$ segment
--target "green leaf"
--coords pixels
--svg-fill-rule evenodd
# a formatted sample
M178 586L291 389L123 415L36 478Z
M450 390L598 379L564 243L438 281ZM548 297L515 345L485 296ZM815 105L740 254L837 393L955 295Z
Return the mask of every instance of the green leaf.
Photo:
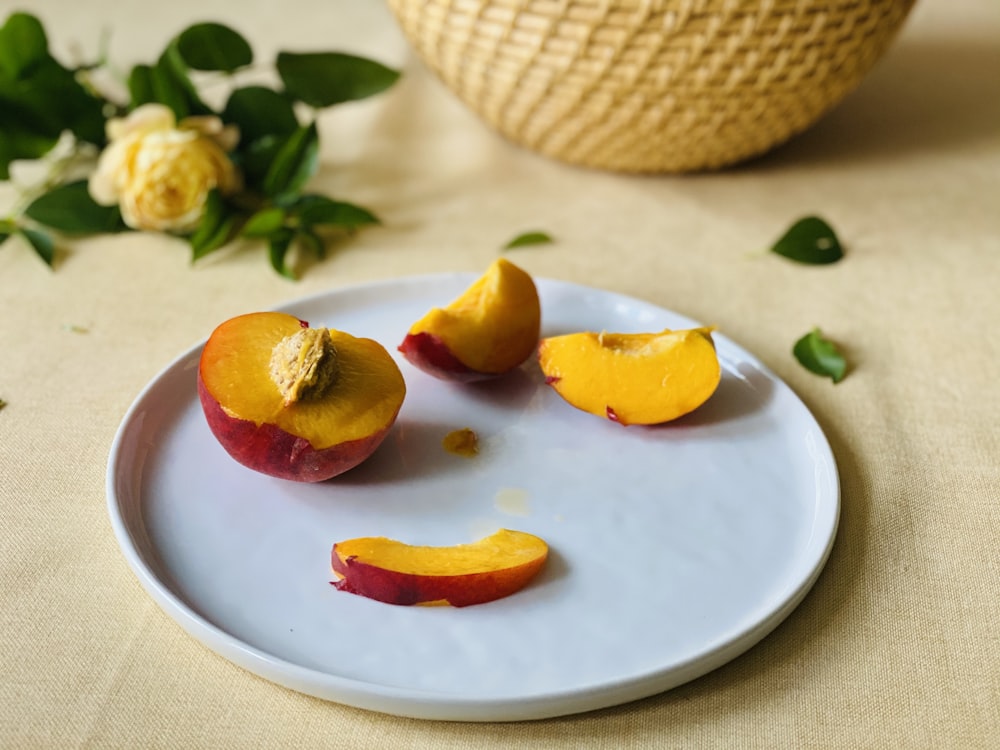
M214 189L208 193L201 221L198 227L188 240L192 250L192 261L196 261L228 243L237 233L240 216L227 207L218 191Z
M197 91L188 74L187 67L178 49L176 41L167 47L153 67L151 76L155 101L165 104L172 109L178 119L193 115L212 115L212 110L202 102Z
M43 156L54 147L58 139L57 136L38 135L4 122L5 113L2 107L2 100L0 100L0 180L9 180L9 166L12 161L19 159L36 159Z
M771 248L773 252L798 262L808 264L829 264L840 260L844 254L840 243L832 227L820 217L810 216L796 221Z
M37 158L48 151L64 130L70 130L80 139L99 145L104 142L104 121L101 101L89 93L76 79L75 74L58 63L48 52L46 36L41 24L35 17L22 13L13 13L0 29L0 141L6 141L0 148L0 176L7 180L7 167L11 160L19 158Z
M294 273L285 263L285 259L295 233L289 229L282 229L272 235L268 238L269 258L272 268L284 277L294 280L297 278Z
M129 74L127 83L130 96L130 103L133 108L152 102L157 101L155 92L154 69L148 65L141 64L133 67Z
M366 209L350 203L333 200L324 196L311 194L303 196L292 204L291 211L299 220L300 224L307 227L320 226L333 226L349 229L380 223L377 217Z
M36 158L46 152L64 130L70 130L80 139L99 145L104 142L104 123L101 100L90 94L77 80L74 72L64 67L50 55L44 27L37 18L26 13L12 13L0 29L0 141L7 141L0 149L0 170L4 179L8 178L7 169L10 161L17 158Z
M295 239L303 246L309 249L317 258L321 259L325 257L326 253L326 249L323 240L314 232L308 229L301 229L296 232Z
M226 215L215 229L215 232L208 237L196 247L192 244L192 260L195 261L224 246L237 236L239 229L240 216L234 214Z
M261 210L252 215L243 226L241 234L246 237L267 237L283 227L287 216L285 209L278 207L270 207Z
M57 187L36 199L23 212L34 221L65 233L76 234L107 233L123 232L129 228L123 222L118 206L102 206L96 203L89 194L86 181L78 181Z
M309 125L299 128L286 140L277 152L263 181L263 189L266 194L279 200L287 198L298 192L316 171L318 164L319 141L318 132L314 122Z
M533 231L520 234L512 239L504 245L503 249L510 249L542 244L549 244L554 242L553 238L545 232L537 231Z
M177 51L188 67L203 71L220 71L231 73L237 69L252 63L253 55L250 45L239 33L224 25L216 23L199 23L184 30L177 39Z
M41 259L50 267L54 266L55 256L55 244L52 238L46 233L37 230L26 228L19 228L18 233L25 238Z
M35 63L16 80L0 75L0 177L8 179L8 164L15 159L34 159L45 154L56 142L63 131L70 130L78 139L102 146L105 141L103 103L82 87L72 72L64 68L51 57L47 56Z
M35 65L48 57L48 42L43 26L37 18L26 13L16 12L10 15L5 23L0 29L0 76L12 80L20 79Z
M264 181L277 155L286 139L276 136L265 136L247 144L242 138L236 152L232 154L234 161L243 173L245 186L250 192L265 193Z
M167 66L158 65L151 68L152 101L164 104L172 110L177 119L183 119L191 114L190 107L183 88L178 85L175 76Z
M277 58L276 66L287 93L294 98L314 107L326 107L345 102L363 99L380 93L393 85L399 77L399 72L370 59L337 52L315 53L298 53L280 52Z
M240 128L241 144L248 144L268 136L276 136L287 137L297 130L299 126L292 103L283 95L271 89L261 86L249 86L233 90L226 104L222 116L225 121L236 125Z
M846 374L847 367L846 360L833 343L824 338L819 328L816 328L798 340L793 347L793 354L802 366L808 370L818 375L829 377L836 383L840 382Z

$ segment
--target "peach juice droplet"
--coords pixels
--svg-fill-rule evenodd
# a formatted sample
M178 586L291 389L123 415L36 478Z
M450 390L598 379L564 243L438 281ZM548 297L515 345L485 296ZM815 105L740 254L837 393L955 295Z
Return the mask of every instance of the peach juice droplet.
M469 458L476 456L479 452L478 443L478 435L472 430L468 428L464 428L447 433L443 440L442 445L445 450L453 454Z
M501 488L496 494L494 500L494 505L497 510L508 515L514 516L525 517L530 515L530 510L528 502L528 491L517 488Z

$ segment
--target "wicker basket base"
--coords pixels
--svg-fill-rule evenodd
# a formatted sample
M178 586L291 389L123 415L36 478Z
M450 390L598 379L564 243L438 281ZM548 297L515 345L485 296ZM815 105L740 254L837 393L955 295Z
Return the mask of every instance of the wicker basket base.
M911 0L513 0L387 0L414 49L456 95L492 127L514 142L562 161L616 171L643 172L679 172L720 168L759 155L807 128L857 86L886 49L914 4Z

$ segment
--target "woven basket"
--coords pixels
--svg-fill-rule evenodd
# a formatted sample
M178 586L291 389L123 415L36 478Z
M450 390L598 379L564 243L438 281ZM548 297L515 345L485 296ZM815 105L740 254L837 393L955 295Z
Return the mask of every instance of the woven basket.
M474 112L513 142L568 163L628 172L679 172L719 168L759 155L807 128L852 90L882 55L909 12L914 0L388 0L389 5L417 53Z

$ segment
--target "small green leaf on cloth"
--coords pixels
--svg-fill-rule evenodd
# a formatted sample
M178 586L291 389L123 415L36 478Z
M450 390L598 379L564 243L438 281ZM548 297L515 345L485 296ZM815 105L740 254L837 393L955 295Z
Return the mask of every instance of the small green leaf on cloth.
M301 53L280 52L277 57L276 68L287 92L290 96L311 106L320 108L362 99L378 94L392 86L400 76L399 72L369 59L339 52Z
M808 216L795 222L771 248L772 252L801 263L815 265L831 264L840 260L844 254L840 242L831 226L821 218L814 216Z
M198 23L184 30L177 39L177 50L188 67L202 71L219 71L230 73L253 62L253 55L251 47L244 37L230 27L217 23Z
M7 401L3 400L5 399L0 398L0 410L1 410L7 406Z
M104 206L97 204L89 194L86 181L76 181L56 187L34 200L24 211L27 216L40 224L68 234L116 233L129 230L123 220L118 206Z
M547 233L540 231L533 231L523 233L515 237L505 244L503 249L511 249L536 245L553 243L554 239Z
M834 343L823 337L820 328L815 328L796 342L793 348L793 354L802 366L815 374L832 378L833 383L838 383L845 377L847 369L846 360Z

